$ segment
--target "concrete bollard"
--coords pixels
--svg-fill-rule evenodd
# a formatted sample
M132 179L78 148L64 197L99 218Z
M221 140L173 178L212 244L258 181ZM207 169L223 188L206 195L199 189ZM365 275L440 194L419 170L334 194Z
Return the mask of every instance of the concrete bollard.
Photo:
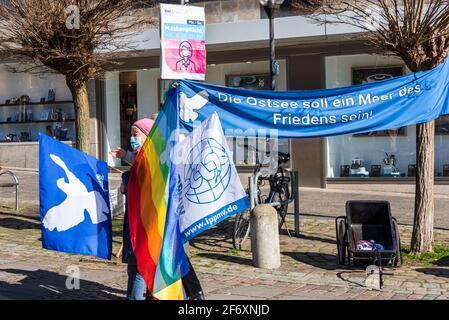
M254 266L258 268L269 269L275 269L279 268L281 264L280 257L280 247L279 238L278 219L277 212L272 206L263 204L256 207L251 214L251 244Z

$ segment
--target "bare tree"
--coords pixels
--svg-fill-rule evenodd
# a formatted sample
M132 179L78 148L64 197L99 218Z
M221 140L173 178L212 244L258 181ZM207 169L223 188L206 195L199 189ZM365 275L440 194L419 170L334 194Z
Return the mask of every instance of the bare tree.
M1 0L0 5L0 57L5 58L10 58L24 66L20 71L32 71L43 66L64 75L68 87L72 94L75 108L76 122L76 148L88 153L90 136L89 123L89 107L87 87L88 80L101 75L104 71L104 67L110 63L113 54L126 49L131 49L130 39L132 32L138 27L145 26L152 22L149 16L138 10L155 5L156 1L116 0Z
M324 17L328 23L340 23L353 25L366 32L361 36L385 53L393 54L401 58L412 72L432 69L442 63L449 54L449 0L350 0L346 1L324 0L317 0L313 3L320 7L314 11L312 19L323 23ZM416 156L417 169L416 176L414 226L412 237L411 248L414 253L418 254L433 251L434 195L434 147L435 121L417 125ZM302 9L307 1L295 0L295 6Z
M299 12L301 14L307 15L315 12L320 8L323 6L324 2L323 0L292 0L292 4Z

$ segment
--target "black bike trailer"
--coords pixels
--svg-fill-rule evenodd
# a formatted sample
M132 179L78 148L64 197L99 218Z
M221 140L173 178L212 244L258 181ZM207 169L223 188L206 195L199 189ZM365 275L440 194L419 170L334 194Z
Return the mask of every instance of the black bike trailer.
M346 216L336 218L336 231L338 260L341 265L368 265L380 260L384 266L390 264L396 267L402 264L401 242L396 219L391 216L390 202L385 201L348 201L346 204ZM383 249L363 250L357 245L361 242L366 241L381 245Z

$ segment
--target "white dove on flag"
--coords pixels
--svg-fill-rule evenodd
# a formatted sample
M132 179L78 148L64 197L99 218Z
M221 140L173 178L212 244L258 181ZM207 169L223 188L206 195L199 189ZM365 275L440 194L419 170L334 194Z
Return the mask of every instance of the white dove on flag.
M76 226L85 220L85 211L87 211L93 224L99 224L108 220L109 209L107 204L102 195L96 191L88 192L86 187L67 167L63 160L56 155L50 154L50 158L60 167L64 170L68 179L68 184L63 177L57 180L57 185L68 197L60 204L48 210L44 217L43 222L44 227L50 231L55 229L59 232L68 230Z
M198 113L195 111L201 109L209 103L209 96L208 91L204 90L189 98L182 91L180 94L180 115L181 119L185 122L194 122L198 117Z

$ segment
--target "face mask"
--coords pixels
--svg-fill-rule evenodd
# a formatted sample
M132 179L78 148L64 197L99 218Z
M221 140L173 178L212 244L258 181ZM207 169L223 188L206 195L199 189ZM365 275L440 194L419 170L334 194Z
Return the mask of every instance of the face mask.
M132 150L134 151L138 150L141 146L141 142L139 138L137 137L131 137L130 141Z

